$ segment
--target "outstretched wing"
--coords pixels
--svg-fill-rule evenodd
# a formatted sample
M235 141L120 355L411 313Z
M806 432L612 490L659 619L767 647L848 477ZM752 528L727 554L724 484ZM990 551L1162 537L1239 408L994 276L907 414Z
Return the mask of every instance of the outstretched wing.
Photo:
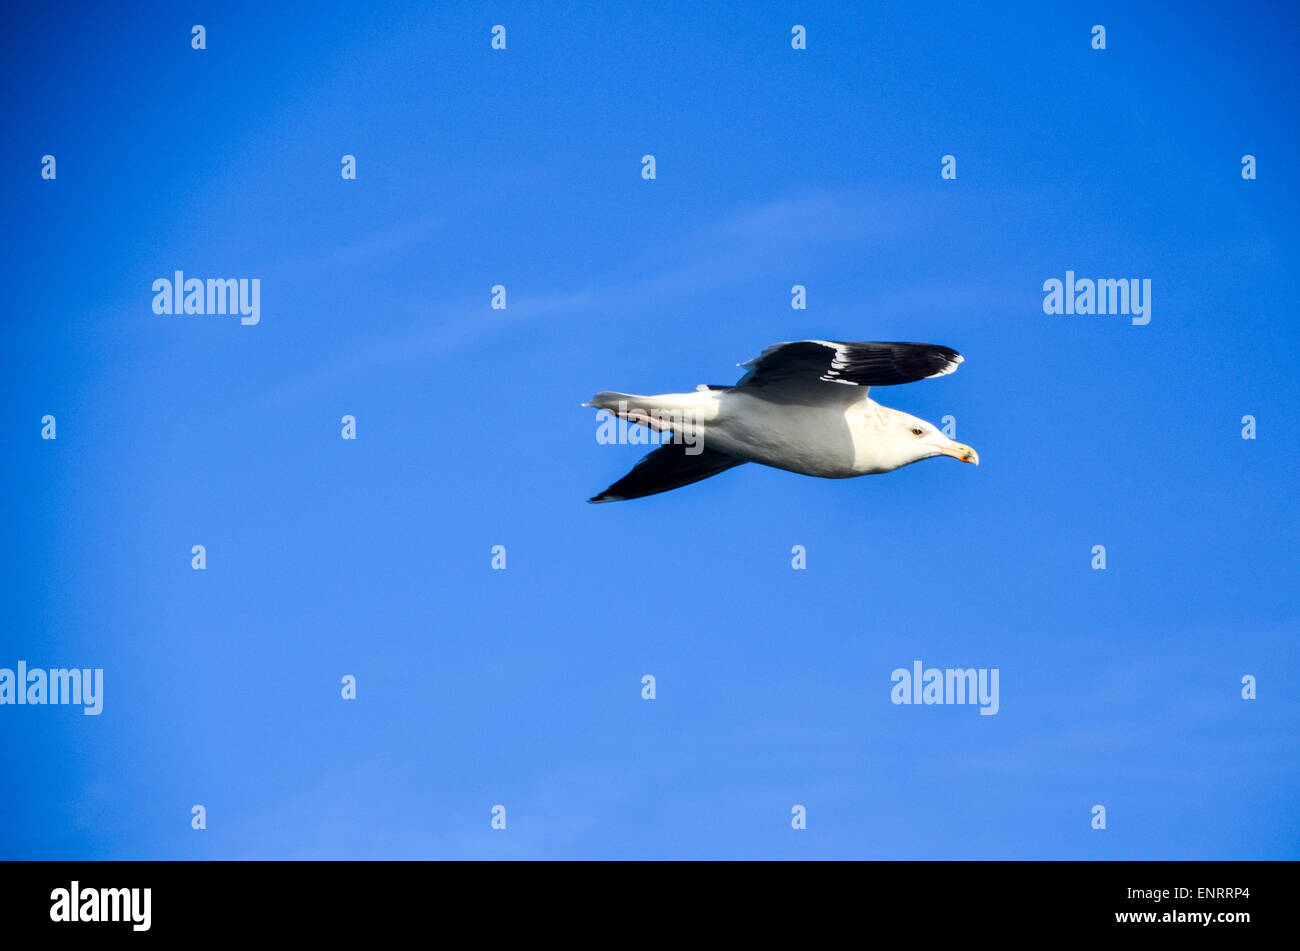
M746 462L746 460L700 446L689 447L684 443L671 442L663 445L642 458L628 474L598 495L587 501L595 503L633 499L660 493L699 481ZM687 454L688 447L698 451L693 454Z
M751 368L736 386L763 387L813 383L842 384L861 387L895 385L953 373L964 358L957 352L944 346L906 342L846 342L806 340L778 344L768 347L757 357L740 366Z

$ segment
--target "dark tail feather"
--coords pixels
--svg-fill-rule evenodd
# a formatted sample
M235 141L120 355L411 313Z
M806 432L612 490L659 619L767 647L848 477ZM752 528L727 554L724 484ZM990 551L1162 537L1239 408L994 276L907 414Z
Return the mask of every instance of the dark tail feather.
M628 474L595 497L587 500L594 503L627 500L661 493L705 479L747 461L715 450L697 446L689 448L700 450L694 454L686 454L687 446L683 443L670 442L663 445L642 458Z

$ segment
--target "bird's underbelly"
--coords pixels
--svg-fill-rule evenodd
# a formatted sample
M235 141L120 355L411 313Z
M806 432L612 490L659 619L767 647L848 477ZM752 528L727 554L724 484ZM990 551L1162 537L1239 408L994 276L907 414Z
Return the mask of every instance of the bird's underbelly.
M708 447L759 463L797 473L827 478L845 478L864 474L857 464L853 441L843 408L778 404L738 394L728 400L724 398L718 416L709 422L702 441Z

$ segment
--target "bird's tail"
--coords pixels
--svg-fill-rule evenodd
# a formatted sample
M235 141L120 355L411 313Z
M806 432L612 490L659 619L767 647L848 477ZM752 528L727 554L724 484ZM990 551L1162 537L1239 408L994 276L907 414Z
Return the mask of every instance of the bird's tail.
M698 481L747 461L703 446L708 423L718 415L719 394L707 387L702 387L693 393L678 393L650 396L609 391L599 392L585 405L599 409L628 422L673 435L656 450L643 458L629 474L589 501L600 502L637 498L662 492Z
M584 405L607 411L613 415L655 430L669 430L689 435L701 434L708 423L716 417L718 410L717 394L706 388L695 392L652 395L627 394L615 391L601 391Z
M642 406L649 397L623 393L615 391L601 391L594 395L589 402L582 404L583 406L606 410L617 413L621 408L625 410L633 405Z
M619 415L630 413L637 415L647 415L652 413L700 416L709 420L716 414L717 392L725 388L702 387L695 392L652 395L631 394L614 391L600 391L583 405L606 410Z

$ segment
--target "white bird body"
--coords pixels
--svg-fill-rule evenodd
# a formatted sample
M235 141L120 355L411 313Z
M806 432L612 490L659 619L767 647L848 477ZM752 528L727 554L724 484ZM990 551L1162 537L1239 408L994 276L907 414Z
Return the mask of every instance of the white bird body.
M649 395L601 393L589 405L608 410L627 419L694 438L707 447L749 461L812 476L827 478L847 478L890 471L916 459L906 458L909 446L895 446L880 437L897 418L916 419L881 405L864 394L856 393L857 399L843 404L805 405L779 403L742 391L705 390L696 392ZM665 425L653 425L655 419L681 422Z
M681 435L687 446L667 444L644 458L630 474L591 501L611 501L640 497L689 484L748 461L811 476L840 479L885 472L941 454L978 464L974 450L947 437L925 420L882 405L867 396L870 382L887 385L951 373L963 358L947 348L920 344L801 341L775 345L746 365L754 368L734 387L700 387L694 392L645 396L607 391L599 393L587 404L644 426Z

